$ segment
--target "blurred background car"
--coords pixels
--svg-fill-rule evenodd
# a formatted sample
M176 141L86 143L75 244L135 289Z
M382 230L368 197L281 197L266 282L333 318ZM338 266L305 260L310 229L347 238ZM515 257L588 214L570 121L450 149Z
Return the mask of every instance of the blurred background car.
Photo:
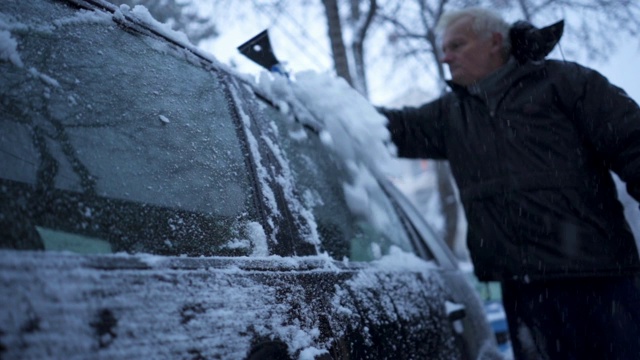
M480 282L473 273L472 265L463 261L459 266L467 275L470 282L474 287L483 303L484 308L487 319L491 327L497 342L499 350L503 354L505 359L513 359L513 355L506 315L503 305L501 287L499 282Z
M224 66L148 16L144 8L117 7L105 1L6 0L0 3L0 300L0 358L189 359L479 359L500 357L477 295L450 252L396 188L368 162L335 146L341 133L324 129L339 109L317 116L302 100L284 96L295 87L290 80L278 78L269 86L260 86ZM310 104L324 100L311 96Z

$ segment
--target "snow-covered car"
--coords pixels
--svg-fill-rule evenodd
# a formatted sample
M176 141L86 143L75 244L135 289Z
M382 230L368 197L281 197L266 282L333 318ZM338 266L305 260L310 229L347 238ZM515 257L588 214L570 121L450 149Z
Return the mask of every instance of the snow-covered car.
M343 82L327 75L309 73L290 79L264 73L259 80L233 71L152 18L144 7L115 6L104 1L4 0L0 3L0 359L475 359L499 357L479 299L443 243L388 180L381 163L389 156L383 118Z

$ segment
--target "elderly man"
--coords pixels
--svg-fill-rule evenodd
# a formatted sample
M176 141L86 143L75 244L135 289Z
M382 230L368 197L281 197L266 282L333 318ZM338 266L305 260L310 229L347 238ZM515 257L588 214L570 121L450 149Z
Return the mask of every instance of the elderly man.
M532 26L511 27L496 14L482 9L467 9L447 14L441 21L443 60L449 67L452 79L449 83L452 91L421 107L398 110L379 109L389 120L388 126L400 157L448 159L459 190L468 221L468 246L478 279L500 281L516 359L640 359L640 262L635 241L625 220L609 170L615 171L626 184L630 195L640 201L640 110L637 103L597 72L574 63L544 59L560 36L549 44L549 37ZM511 48L510 37L518 36L518 43Z

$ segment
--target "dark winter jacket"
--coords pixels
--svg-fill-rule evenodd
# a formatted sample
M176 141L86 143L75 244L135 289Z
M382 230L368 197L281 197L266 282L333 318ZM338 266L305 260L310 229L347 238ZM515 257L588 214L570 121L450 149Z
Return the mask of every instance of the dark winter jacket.
M622 89L612 85L599 73L574 63L546 60L522 64L512 61L475 86L464 88L451 84L453 91L421 107L398 110L380 109L389 119L389 128L400 157L448 159L459 190L468 222L468 245L477 276L482 280L520 279L525 281L551 277L606 276L631 274L639 271L640 263L635 242L624 216L609 169L613 170L627 185L629 194L640 201L640 108Z

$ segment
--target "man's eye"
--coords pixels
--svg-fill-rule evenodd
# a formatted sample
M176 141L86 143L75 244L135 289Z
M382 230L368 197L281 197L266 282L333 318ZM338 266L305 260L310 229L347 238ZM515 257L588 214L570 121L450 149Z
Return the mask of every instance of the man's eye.
M464 43L458 42L450 44L449 49L452 50L456 50L460 48L463 44Z

